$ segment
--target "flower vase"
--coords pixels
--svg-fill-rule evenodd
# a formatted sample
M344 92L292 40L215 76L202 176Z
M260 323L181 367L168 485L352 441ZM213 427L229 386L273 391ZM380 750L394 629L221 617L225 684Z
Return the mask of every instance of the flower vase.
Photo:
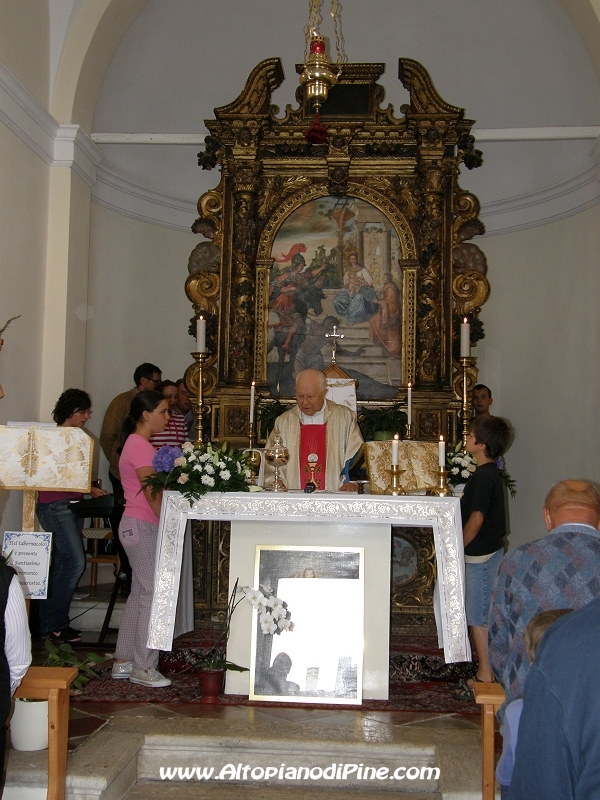
M199 672L199 686L201 695L200 703L205 704L213 704L220 703L219 695L224 689L225 670L200 669Z
M451 487L452 493L455 496L461 498L466 484L467 483L460 483L462 484L458 484Z

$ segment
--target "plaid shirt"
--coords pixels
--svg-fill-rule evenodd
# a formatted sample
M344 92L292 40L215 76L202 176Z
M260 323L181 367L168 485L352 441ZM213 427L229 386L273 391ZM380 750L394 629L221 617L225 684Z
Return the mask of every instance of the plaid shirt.
M571 523L558 526L545 537L510 551L502 560L492 593L490 616L488 622L488 652L491 668L506 692L506 703L500 710L501 719L506 704L522 697L525 679L529 665L524 643L524 631L529 622L540 612L560 608L579 609L600 596L600 531L585 524Z

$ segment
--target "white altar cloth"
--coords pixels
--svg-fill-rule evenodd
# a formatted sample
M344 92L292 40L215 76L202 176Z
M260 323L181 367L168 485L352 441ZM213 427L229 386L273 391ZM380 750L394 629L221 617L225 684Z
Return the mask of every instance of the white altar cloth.
M270 493L266 492L208 493L192 504L179 492L164 492L159 525L154 593L148 635L147 647L169 651L172 645L186 523L188 519L225 520L263 520L273 522L308 521L314 523L338 522L364 524L385 522L400 526L432 526L437 566L437 578L434 595L434 606L439 639L447 663L472 660L464 608L464 553L459 499L454 497L388 496L360 495L345 493L316 493L308 496L302 492Z

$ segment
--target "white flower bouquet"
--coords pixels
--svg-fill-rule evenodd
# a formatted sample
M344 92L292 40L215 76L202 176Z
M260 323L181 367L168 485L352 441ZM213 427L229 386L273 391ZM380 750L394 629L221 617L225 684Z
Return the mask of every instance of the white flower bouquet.
M448 472L447 481L451 486L455 486L465 483L478 466L472 456L467 453L463 453L461 449L462 445L462 441L460 439L453 452L449 452L447 459L447 466Z
M247 459L247 455L236 453L224 443L220 448L209 443L197 445L187 442L182 447L162 446L156 453L153 460L154 474L145 479L144 486L150 486L154 493L162 489L179 491L191 501L210 491L222 492L249 491L247 480L251 477Z

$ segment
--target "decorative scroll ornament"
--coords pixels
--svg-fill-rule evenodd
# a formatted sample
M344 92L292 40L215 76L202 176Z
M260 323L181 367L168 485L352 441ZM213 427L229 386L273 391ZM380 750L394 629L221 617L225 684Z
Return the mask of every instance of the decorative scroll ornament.
M458 275L454 278L452 286L454 299L456 304L456 311L460 316L473 311L479 312L480 308L486 301L489 295L490 288L487 280L479 271L469 271Z

